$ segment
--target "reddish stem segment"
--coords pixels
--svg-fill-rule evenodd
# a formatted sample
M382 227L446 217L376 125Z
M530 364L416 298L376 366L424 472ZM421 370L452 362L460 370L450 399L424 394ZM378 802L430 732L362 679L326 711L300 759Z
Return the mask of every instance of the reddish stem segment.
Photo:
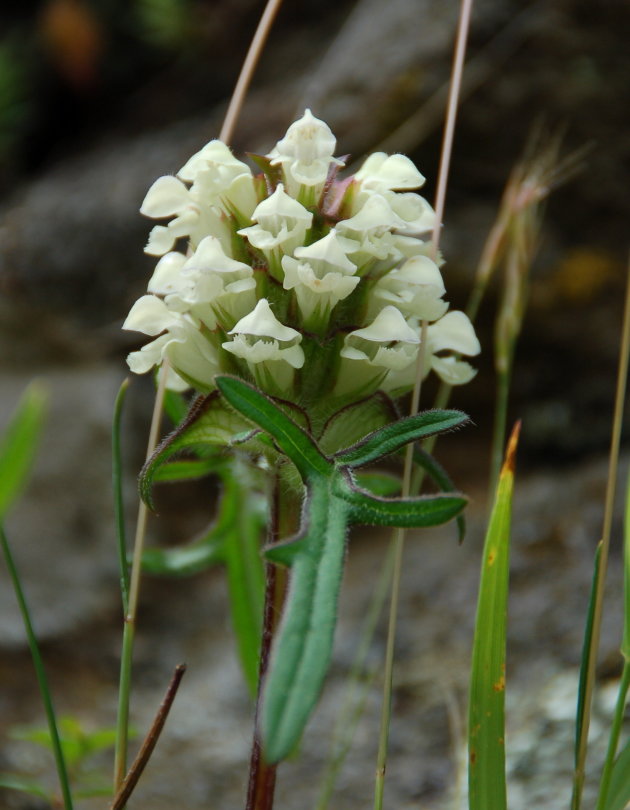
M268 666L270 651L284 601L286 586L286 575L284 570L271 563L265 563L265 579L266 583L260 657L258 688L256 703L254 733L251 756L246 810L273 810L277 764L270 765L265 762L262 752L259 731L259 717L261 705L261 688ZM272 492L268 533L268 544L277 543L279 539L289 533L291 516L290 505L280 498L278 476L276 476ZM286 512L282 513L284 507Z

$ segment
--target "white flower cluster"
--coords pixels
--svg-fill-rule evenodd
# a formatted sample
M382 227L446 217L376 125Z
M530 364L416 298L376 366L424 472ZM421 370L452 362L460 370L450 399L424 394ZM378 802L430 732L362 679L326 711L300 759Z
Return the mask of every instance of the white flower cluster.
M143 332L155 339L128 357L129 368L140 374L169 359L169 387L182 390L190 386L202 391L212 390L217 372L234 373L254 381L261 389L309 408L319 401L367 395L379 389L398 395L412 387L423 321L427 321L426 373L431 369L451 385L468 382L476 371L459 355L474 356L481 350L472 326L464 313L448 310L442 276L424 240L434 227L434 211L415 191L425 180L409 159L402 155L371 154L354 177L337 179L344 162L333 156L336 142L330 128L307 110L266 157L254 157L262 172L256 175L221 142L214 139L184 165L177 175L161 177L151 186L140 211L153 219L171 220L152 229L145 252L160 257L146 294L135 303L122 328Z

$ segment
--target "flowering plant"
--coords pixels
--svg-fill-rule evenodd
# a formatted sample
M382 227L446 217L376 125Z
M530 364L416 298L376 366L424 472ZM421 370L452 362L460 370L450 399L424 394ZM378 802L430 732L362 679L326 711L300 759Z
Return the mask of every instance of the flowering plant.
M459 411L429 411L400 419L393 399L411 390L416 374L433 370L449 384L466 383L476 372L460 355L473 356L481 350L471 323L462 312L448 311L443 280L427 235L435 226L435 213L415 191L425 180L405 155L371 154L354 176L338 179L344 160L334 157L335 139L327 125L306 111L267 156L251 156L261 171L256 175L220 141L211 141L182 167L177 176L160 177L150 189L140 210L149 217L171 220L153 228L145 251L160 258L145 295L133 307L123 326L150 335L155 339L128 357L130 368L139 374L158 366L167 387L179 392L191 387L201 394L182 423L149 459L141 475L141 493L148 504L156 475L175 453L186 450L207 455L213 448L230 449L234 459L248 459L262 490L275 489L276 526L270 517L267 573L278 564L292 568L287 598L264 680L260 733L266 761L273 763L287 757L297 743L320 692L330 658L348 526L357 523L407 527L436 525L459 515L466 502L435 463L421 462L446 493L427 496L392 498L401 488L377 482L358 471L418 439L462 425L468 418ZM427 338L421 363L419 355L423 334ZM282 496L284 520L276 514ZM277 611L285 600L275 592ZM183 239L187 254L175 249Z

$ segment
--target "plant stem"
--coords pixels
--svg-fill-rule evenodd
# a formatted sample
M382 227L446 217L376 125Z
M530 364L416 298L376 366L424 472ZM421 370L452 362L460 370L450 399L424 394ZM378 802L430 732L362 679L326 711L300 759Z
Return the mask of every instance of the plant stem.
M47 719L50 737L65 810L73 810L73 805L68 776L67 768L58 730L53 702L43 661L31 619L30 613L4 528L0 525L0 541L14 589L24 625L38 683Z
M286 573L273 563L265 562L265 595L260 655L258 686L256 701L255 718L246 803L246 810L272 810L274 799L277 765L266 764L261 748L259 729L259 718L261 707L262 685L268 666L271 647L284 602L286 586ZM270 510L268 529L268 545L275 544L283 537L290 533L294 519L293 502L289 497L281 497L279 475L275 472L270 499Z
M268 0L253 38L230 101L219 137L225 144L231 140L235 125L256 67L272 25L283 0Z
M114 794L118 793L125 777L127 770L129 711L132 663L136 621L140 587L140 578L148 512L147 507L142 500L139 505L129 589L129 595L124 624L120 671L118 712L116 734L114 773ZM154 404L146 457L150 457L157 443L162 414L162 409L168 372L167 362L164 361Z
M617 750L619 738L623 722L627 696L630 685L630 661L625 660L618 693L604 766L602 774L596 810L604 810L607 801L614 762Z
M154 750L171 708L186 668L185 664L181 664L176 667L163 700L159 707L152 725L132 765L111 805L109 810L122 810L136 786Z
M121 442L120 438L122 410L130 382L128 377L122 383L115 401L112 431L112 482L113 486L115 519L117 534L120 581L123 612L127 613L129 597L129 568L127 560L127 550L122 485Z

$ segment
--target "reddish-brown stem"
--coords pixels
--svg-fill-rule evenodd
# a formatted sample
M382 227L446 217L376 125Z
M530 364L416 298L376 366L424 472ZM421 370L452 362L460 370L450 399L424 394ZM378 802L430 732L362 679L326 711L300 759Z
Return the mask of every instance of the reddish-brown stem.
M265 563L265 579L266 583L260 656L258 688L256 703L254 731L251 755L246 810L272 810L273 806L277 765L270 765L265 762L262 752L259 731L259 717L261 702L261 687L267 670L272 642L281 612L285 593L286 577L284 571L271 563ZM276 543L283 535L288 514L282 514L284 500L280 498L278 476L275 476L271 498L268 534L268 544Z

